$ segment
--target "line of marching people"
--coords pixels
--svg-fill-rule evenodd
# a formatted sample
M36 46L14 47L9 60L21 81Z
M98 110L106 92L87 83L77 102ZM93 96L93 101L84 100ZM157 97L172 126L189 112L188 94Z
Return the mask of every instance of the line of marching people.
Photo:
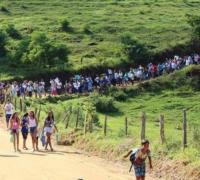
M24 150L28 150L26 142L28 142L27 141L28 134L30 134L32 142L32 150L35 151L39 151L38 145L39 141L39 138L41 141L43 146L45 146L45 150L48 150L48 146L49 146L51 151L54 151L52 146L51 137L55 130L58 132L58 130L55 124L55 121L53 111L49 111L46 118L45 117L44 123L42 129L40 128L39 127L38 121L35 115L34 111L29 111L31 112L26 113L20 118L18 113L14 111L14 107L10 100L8 99L4 107L7 129L10 131L11 135L11 140L13 143L14 150L16 153L16 151L20 152L19 144L20 130L23 138L23 148Z

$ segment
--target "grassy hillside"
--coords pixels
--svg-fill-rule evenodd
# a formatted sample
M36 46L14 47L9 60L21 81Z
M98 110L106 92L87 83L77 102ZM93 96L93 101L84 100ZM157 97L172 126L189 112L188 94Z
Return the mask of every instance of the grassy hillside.
M191 29L187 22L186 14L199 14L200 4L199 0L131 0L133 1L125 0L84 0L80 1L76 0L73 1L51 0L46 1L38 0L27 1L23 0L2 0L0 3L0 27L2 28L8 24L14 24L17 30L24 36L29 35L33 32L43 32L51 39L66 44L70 51L69 60L70 70L78 70L85 67L106 66L116 66L123 62L126 58L122 51L121 38L123 34L128 34L133 38L137 38L142 43L146 44L152 52L158 53L174 47L180 44L184 44L191 38ZM1 78L8 79L15 77L17 75L21 77L27 76L30 71L23 67L16 72L4 62L1 62ZM63 32L60 30L61 22L64 18L69 22L70 32ZM10 40L10 44L16 44L20 40ZM69 66L63 69L69 69Z

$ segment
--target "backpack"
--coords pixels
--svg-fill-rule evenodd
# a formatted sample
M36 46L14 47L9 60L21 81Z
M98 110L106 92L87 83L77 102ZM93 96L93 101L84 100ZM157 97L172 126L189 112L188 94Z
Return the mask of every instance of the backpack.
M133 150L132 154L131 154L129 159L131 163L131 166L129 172L130 172L132 168L135 163L136 157L136 153L137 153L139 149L137 148Z

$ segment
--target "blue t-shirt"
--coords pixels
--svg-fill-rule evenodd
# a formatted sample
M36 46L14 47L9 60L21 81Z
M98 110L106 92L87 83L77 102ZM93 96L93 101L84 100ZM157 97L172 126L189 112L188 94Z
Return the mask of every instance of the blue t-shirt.
M28 118L24 117L23 118L21 124L22 126L22 130L21 128L22 133L28 133Z

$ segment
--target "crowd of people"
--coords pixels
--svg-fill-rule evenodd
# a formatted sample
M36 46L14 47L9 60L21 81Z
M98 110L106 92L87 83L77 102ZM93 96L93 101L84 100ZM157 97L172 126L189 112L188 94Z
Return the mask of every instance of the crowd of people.
M178 70L186 66L193 64L200 64L200 55L196 53L189 56L181 57L177 55L170 59L166 59L166 62L156 64L150 63L145 67L141 65L136 68L131 68L127 71L108 69L104 74L100 75L90 76L76 75L69 79L64 82L61 81L58 77L54 79L50 79L50 83L45 83L44 80L38 81L30 81L26 80L21 83L16 82L16 81L10 84L8 83L0 83L0 96L1 102L4 97L4 91L8 92L12 96L16 96L20 97L25 96L32 97L33 95L36 97L41 97L47 94L54 96L59 95L63 93L71 94L76 93L86 93L91 92L95 89L98 89L99 91L103 90L109 86L127 86L128 84L132 84L136 81L148 80L148 79L157 77L162 75L166 73L170 73L176 70Z
M57 132L58 130L55 124L54 115L52 111L49 111L44 121L44 125L43 125L42 129L39 128L38 121L33 111L26 113L20 118L17 112L14 111L14 107L10 100L8 99L4 107L5 112L6 124L8 130L10 131L14 149L15 153L16 151L20 152L21 151L19 147L19 134L21 130L21 132L23 140L23 148L24 150L28 150L26 143L29 132L31 137L32 143L32 147L33 151L39 151L39 147L38 146L39 142L39 138L41 139L43 147L44 146L45 146L45 150L48 150L48 144L49 146L51 151L53 151L53 149L51 141L51 136L55 129Z

